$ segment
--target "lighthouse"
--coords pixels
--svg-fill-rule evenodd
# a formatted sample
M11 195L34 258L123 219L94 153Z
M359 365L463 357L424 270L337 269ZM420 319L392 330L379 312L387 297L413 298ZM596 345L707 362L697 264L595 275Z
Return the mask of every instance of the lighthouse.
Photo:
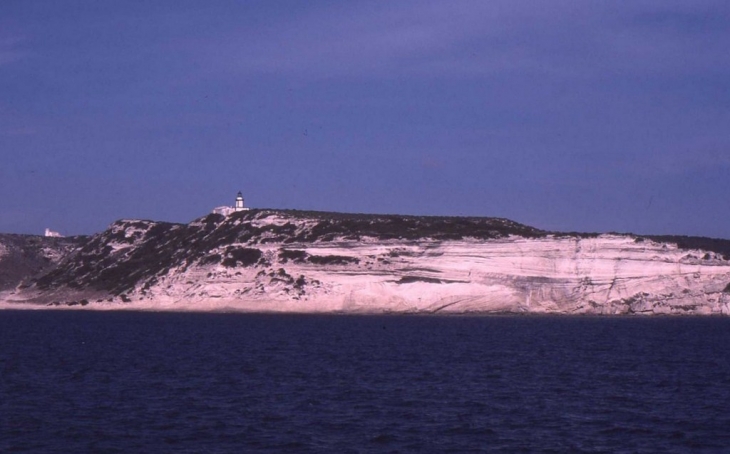
M244 207L244 199L240 190L237 194L235 201L234 210L237 212L242 211L246 211L249 209Z
M235 201L233 206L223 206L215 208L211 211L215 214L219 214L224 216L228 216L236 212L244 211L248 211L251 209L244 206L244 199L242 193L239 191L236 196Z

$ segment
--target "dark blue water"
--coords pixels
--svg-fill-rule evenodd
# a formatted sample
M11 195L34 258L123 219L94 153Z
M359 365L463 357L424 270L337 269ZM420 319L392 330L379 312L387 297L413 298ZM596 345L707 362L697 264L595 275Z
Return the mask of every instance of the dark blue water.
M730 452L730 318L645 318L304 316L0 311L0 452L609 452Z

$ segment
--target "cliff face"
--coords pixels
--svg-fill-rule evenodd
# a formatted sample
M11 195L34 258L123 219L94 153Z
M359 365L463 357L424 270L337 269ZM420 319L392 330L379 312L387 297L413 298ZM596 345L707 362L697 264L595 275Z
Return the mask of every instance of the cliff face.
M730 241L697 238L645 237L622 235L553 234L503 219L356 215L264 210L253 210L228 216L210 215L186 225L143 221L120 221L91 238L50 271L36 276L29 287L5 294L5 301L63 305L83 301L91 307L110 308L324 312L507 312L625 314L730 314Z

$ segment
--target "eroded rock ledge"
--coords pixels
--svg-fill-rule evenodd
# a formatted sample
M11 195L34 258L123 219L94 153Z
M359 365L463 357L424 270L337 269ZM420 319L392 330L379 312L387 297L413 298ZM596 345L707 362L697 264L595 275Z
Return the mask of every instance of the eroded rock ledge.
M306 212L279 210L253 210L224 216L212 214L186 225L136 220L118 220L105 231L88 238L67 240L44 268L30 270L0 294L5 307L76 307L106 309L197 310L376 313L389 312L463 313L656 314L730 314L730 241L706 238L548 232L499 218L430 217ZM18 257L7 253L7 242L0 238L0 265L7 267Z

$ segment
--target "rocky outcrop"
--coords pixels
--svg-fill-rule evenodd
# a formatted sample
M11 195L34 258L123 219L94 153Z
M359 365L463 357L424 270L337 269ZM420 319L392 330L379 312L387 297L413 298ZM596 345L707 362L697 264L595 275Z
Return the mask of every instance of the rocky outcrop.
M730 241L687 237L649 237L613 234L564 234L543 231L504 219L363 215L272 210L253 210L224 216L212 214L186 225L134 220L118 221L101 233L90 238L51 269L26 280L26 284L4 294L5 304L78 305L100 308L129 308L163 310L224 310L294 312L368 312L482 313L501 312L581 314L730 314Z
M39 235L0 234L0 292L12 290L22 285L28 277L52 270L60 261L85 241L85 237L72 237L66 238L37 236Z

